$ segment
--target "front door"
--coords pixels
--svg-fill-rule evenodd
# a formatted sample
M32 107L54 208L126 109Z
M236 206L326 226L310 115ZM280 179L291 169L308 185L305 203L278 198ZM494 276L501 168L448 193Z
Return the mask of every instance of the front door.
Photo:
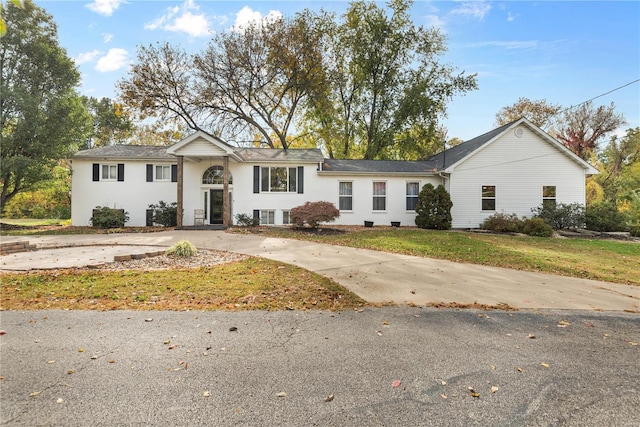
M209 217L210 221L210 224L223 224L223 190L211 189L210 192L210 213Z

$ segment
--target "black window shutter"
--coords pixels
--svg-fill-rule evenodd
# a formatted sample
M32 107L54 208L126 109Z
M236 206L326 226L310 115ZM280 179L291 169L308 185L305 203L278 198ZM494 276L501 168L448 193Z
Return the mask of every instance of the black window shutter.
M253 210L253 218L259 219L260 217L260 211L258 210Z
M93 166L93 181L99 181L100 179L100 165L96 163L94 163Z
M298 166L297 174L298 190L299 195L304 193L304 167L302 166Z
M177 165L171 165L171 182L177 182Z
M153 165L151 164L147 164L146 167L146 182L152 182L153 180Z
M146 226L153 226L153 223L154 209L147 209L146 212Z
M124 181L124 164L117 164L117 181Z
M260 167L258 166L254 166L253 169L253 193L259 193L260 191Z

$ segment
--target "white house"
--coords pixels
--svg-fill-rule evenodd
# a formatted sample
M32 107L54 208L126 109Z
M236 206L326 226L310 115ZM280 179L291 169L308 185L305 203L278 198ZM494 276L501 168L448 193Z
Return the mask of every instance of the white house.
M488 217L497 212L514 213L520 216L531 216L531 210L546 201L585 204L585 177L599 172L526 119L520 119L477 137L423 161L351 160L325 159L318 149L288 149L237 148L202 132L197 132L170 147L119 145L81 151L72 158L72 225L89 225L94 207L104 206L126 210L129 214L128 226L150 225L149 204L178 202L179 226L192 226L201 213L205 224L232 225L234 215L241 213L260 218L262 224L288 225L290 209L309 201L331 201L341 210L336 224L351 225L371 221L380 226L398 221L403 225L414 225L416 196L425 183L443 184L453 200L453 228L476 228Z

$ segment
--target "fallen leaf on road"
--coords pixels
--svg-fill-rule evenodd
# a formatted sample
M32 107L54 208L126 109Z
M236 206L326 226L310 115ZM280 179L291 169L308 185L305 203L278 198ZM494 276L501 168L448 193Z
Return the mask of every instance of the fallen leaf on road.
M385 325L389 325L388 321L383 321L382 324Z
M394 382L393 380L392 387L395 388L396 388L400 386L401 385L401 381L399 380L395 380Z
M382 332L378 330L379 331L376 331L379 336L382 336Z
M443 380L442 379L441 383L443 386L447 385L447 382Z
M58 398L56 401L56 403L61 404L59 403L63 403L63 399L62 398Z
M492 386L491 388L491 392L494 393L495 393L500 389L496 386Z
M47 361L47 364L51 364L55 363L55 360L51 360Z
M0 330L0 336L7 334L6 333L6 331L2 330Z
M331 394L326 397L325 396L324 402L332 402L330 401L334 400L334 396L335 395Z
M69 375L74 373L75 371L73 369L69 369L67 372L68 375L69 373Z
M520 367L518 367L515 369L519 372L522 372L524 370Z
M147 318L143 321L147 322L151 322L154 320L151 318Z
M41 393L41 391L37 391L32 393L28 396L31 397L36 397L40 395Z
M170 344L170 340L167 340L163 341L163 344L166 345Z
M447 396L444 394L440 394L440 397L443 399L447 399Z
M526 337L530 339L534 339L537 337L533 334L530 334Z
M287 393L285 392L280 392L275 395L278 397L286 397L287 395Z
M84 348L79 348L78 351L79 352L81 353L84 352Z
M545 363L541 363L542 366L546 368L549 368L549 364Z
M204 397L210 397L210 391L206 390L208 391L204 391L203 394Z
M628 342L629 344L633 346L637 346L638 344L637 342L629 341Z
M567 321L563 320L562 320L560 321L559 321L557 326L560 327L565 327L571 325L571 323Z
M115 360L114 359L110 359L109 358L108 363L115 363Z
M588 327L594 327L594 325L590 322L585 322L585 326Z
M171 350L176 348L176 345L175 344L170 346L169 345L168 349Z
M232 327L228 330L231 332L235 332L239 329L238 328L234 326L235 327Z

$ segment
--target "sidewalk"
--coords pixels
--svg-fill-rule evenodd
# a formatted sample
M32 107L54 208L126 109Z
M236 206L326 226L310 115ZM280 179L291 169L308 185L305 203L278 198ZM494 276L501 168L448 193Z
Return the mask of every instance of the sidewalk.
M41 248L76 245L127 245L167 247L180 240L188 240L199 248L223 250L268 258L295 265L331 278L371 303L393 302L399 304L457 303L464 304L476 303L494 306L501 304L523 309L561 309L629 311L640 312L640 287L476 265L456 263L448 261L335 246L303 241L212 231L170 231L144 234L3 237L3 241L28 240ZM73 260L78 266L84 265L96 256L93 252L58 249L51 251L41 251L1 257L0 268L9 268L17 262L34 262L36 254L48 254L37 261L42 269L63 256Z

